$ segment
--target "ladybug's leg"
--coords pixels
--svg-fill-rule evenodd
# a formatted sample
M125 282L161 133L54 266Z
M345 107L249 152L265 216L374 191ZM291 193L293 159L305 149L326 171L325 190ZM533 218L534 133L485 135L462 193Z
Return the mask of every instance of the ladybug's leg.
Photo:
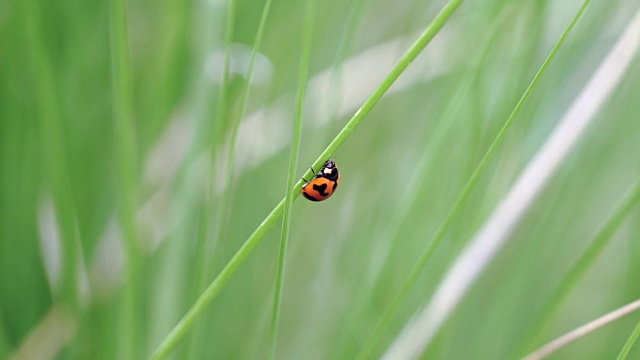
M310 167L310 169L314 175L315 177L316 173L312 167ZM309 181L307 181L303 176L302 180L306 182L304 183L309 183Z
M313 168L311 166L310 168L311 172L314 174L314 178L317 175ZM307 181L303 176L302 180L306 182L304 183L309 183L309 181Z

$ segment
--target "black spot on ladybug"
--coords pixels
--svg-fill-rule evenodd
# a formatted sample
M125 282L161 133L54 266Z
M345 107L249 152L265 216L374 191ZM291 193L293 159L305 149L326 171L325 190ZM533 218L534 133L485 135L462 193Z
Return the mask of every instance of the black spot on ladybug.
M339 183L335 182L333 184L333 191L335 191L336 187L337 189L338 184Z
M327 192L326 194L327 184L318 185L314 184L313 185L313 189L317 191L320 195L325 197L330 195Z
M321 200L319 199L317 199L312 197L305 192L303 192L303 196L307 199L311 201L317 202Z

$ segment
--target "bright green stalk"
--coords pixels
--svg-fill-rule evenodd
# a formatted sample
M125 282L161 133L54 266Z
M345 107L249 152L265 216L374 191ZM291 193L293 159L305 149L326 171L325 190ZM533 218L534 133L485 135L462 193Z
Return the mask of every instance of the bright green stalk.
M220 136L220 129L226 113L226 98L229 75L230 59L230 47L232 41L234 1L232 0L227 5L224 44L225 50L220 84L218 88L218 95L216 113L211 122L212 126L207 122L208 112L202 108L206 108L210 93L208 84L202 84L202 88L198 87L196 93L200 94L197 99L196 114L198 121L195 138L195 143L190 149L189 159L192 163L208 143L211 161L207 165L207 179L213 179L216 155L216 141ZM198 258L195 266L196 274L194 284L195 298L206 284L207 263L213 254L206 245L206 240L210 226L209 222L214 194L214 185L212 184L206 187L205 202L200 215L197 248ZM211 40L207 36L203 41L204 53L200 55L205 59ZM210 32L209 27L213 27L213 21L206 21L206 34Z
M254 65L262 42L263 35L271 4L271 0L267 0L264 6L260 21L254 42L246 77L246 85L241 95L239 106L241 110L238 115L234 117L231 126L231 132L229 149L225 172L226 176L224 184L225 188L221 196L214 239L214 244L219 244L225 234L226 221L229 211L229 206L233 188L233 175L235 171L235 156L237 148L238 131L246 110L246 104L251 87L251 82L254 69ZM231 33L232 28L227 28L227 34ZM231 11L229 17L234 16ZM232 39L228 38L229 44ZM226 55L229 56L229 50Z
M300 67L298 95L296 112L292 140L290 160L285 200L283 220L279 252L279 257L274 294L272 317L271 321L270 358L275 359L277 343L279 319L280 307L284 277L287 248L290 229L291 215L294 197L294 188L296 176L296 166L298 161L302 126L303 107L308 76L313 28L313 0L307 0L307 6L304 25L304 30L303 47Z
M133 118L133 92L128 34L126 0L111 0L110 5L110 18L112 73L114 114L114 147L116 152L117 170L117 203L120 222L124 238L126 257L125 285L123 294L124 308L120 315L122 333L117 337L121 341L119 357L125 359L134 359L139 358L138 351L142 342L139 319L139 312L136 307L139 271L139 255L135 223L135 210L137 206L136 195L136 157Z
M214 121L213 134L205 134L205 136L210 137L212 141L210 145L210 156L212 163L216 158L216 139L220 137L220 130L227 114L227 99L229 75L229 71L231 59L231 45L233 36L235 0L230 0L227 5L226 21L224 42L225 50L221 80L218 94L217 109ZM199 232L198 249L198 253L201 254L197 271L196 291L200 292L206 283L207 278L205 274L209 273L210 258L214 255L212 249L208 251L209 247L206 246L206 239L209 226L208 221L214 194L213 185L209 185L207 189L206 203L201 218L201 231ZM213 225L220 229L223 217L222 213L226 214L226 207L221 205L218 214L218 221ZM208 179L212 178L214 168L213 164L209 164L209 174ZM227 177L228 185L232 175L228 174ZM223 204L225 195L228 191L225 191L222 202Z
M640 335L640 322L639 322L623 347L616 360L624 360L627 358L628 354L633 346L635 342Z
M218 208L213 241L214 246L219 243L225 226L231 193L235 160L235 155L237 136L237 132L239 128L240 118L236 117L230 120L231 137L226 165L225 188L222 194ZM228 4L227 22L224 41L225 49L224 66L222 80L220 87L218 105L218 110L216 116L216 129L221 129L224 122L230 113L228 101L229 85L229 72L231 57L231 47L233 40L233 35L236 0L230 0ZM212 155L211 162L216 160L215 153L217 145L215 142L211 146ZM224 139L223 131L216 131L215 135L220 139ZM211 267L205 267L207 273ZM212 248L211 253L215 253ZM208 251L202 254L208 254Z
M212 210L215 193L213 183L206 187L205 199L200 216L197 247L198 257L195 264L195 277L193 298L197 298L198 295L206 285L209 279L207 275L211 273L214 254L215 244L227 213L226 199L228 199L229 185L223 194L217 213L217 221L210 225L210 214ZM223 138L222 134L228 110L228 103L229 71L231 60L231 47L233 40L233 35L236 0L229 0L226 4L226 19L224 31L224 55L223 64L218 92L217 107L211 130L208 130L206 126L200 138L209 139L210 161L207 168L207 179L213 179L217 149L217 140ZM192 354L203 341L203 334L195 333L189 345L186 357L192 357ZM213 246L209 246L207 239L212 225L214 228ZM231 182L232 174L226 173L227 185ZM229 169L233 156L229 156L227 169ZM200 145L196 144L195 150L200 150ZM204 117L201 123L205 123Z
M237 134L241 120L244 116L246 109L246 104L251 88L251 84L255 62L261 46L264 31L270 10L272 0L267 0L263 8L260 22L258 26L248 67L245 81L245 85L239 101L240 112L235 119L232 125L232 131L230 148L227 161L226 178L224 183L226 187L222 195L220 202L217 220L213 225L216 226L213 238L216 244L225 233L224 227L226 223L224 220L227 216L229 209L229 204L232 188L237 138ZM205 242L208 232L213 192L212 186L209 186L206 198L209 201L205 204L201 218L201 230L199 233L199 253L211 258L213 251L205 251ZM230 52L230 44L232 40L233 6L229 4L230 8L227 14L228 19L226 29L225 42L227 49L225 56L225 68L224 83L221 87L227 87L226 82L228 78L228 72ZM204 267L208 259L199 259L197 287L197 292L201 291L201 282L205 279L204 274L209 272ZM217 121L222 121L221 115L219 112ZM216 147L212 145L212 155ZM220 98L220 107L224 99ZM215 160L215 155L210 158ZM212 174L211 168L209 173Z
M285 200L283 199L257 228L231 259L191 308L152 354L151 359L161 359L166 358L189 330L222 288L228 282L235 271L244 261L282 214L284 209ZM316 171L326 160L331 157L357 127L404 71L426 47L464 0L451 0L434 19L420 36L405 53L375 91L366 101L314 163L313 167ZM304 181L300 180L294 187L294 199L298 197ZM311 173L310 169L303 176L308 177Z

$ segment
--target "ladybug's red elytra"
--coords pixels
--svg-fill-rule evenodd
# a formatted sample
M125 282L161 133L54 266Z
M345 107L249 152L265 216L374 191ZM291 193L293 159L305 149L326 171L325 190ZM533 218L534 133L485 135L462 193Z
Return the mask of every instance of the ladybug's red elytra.
M309 181L303 178L303 180L308 183L303 185L301 191L304 197L311 201L317 202L322 201L330 197L336 189L340 180L340 175L337 167L334 161L327 160L317 173L314 171L314 177Z

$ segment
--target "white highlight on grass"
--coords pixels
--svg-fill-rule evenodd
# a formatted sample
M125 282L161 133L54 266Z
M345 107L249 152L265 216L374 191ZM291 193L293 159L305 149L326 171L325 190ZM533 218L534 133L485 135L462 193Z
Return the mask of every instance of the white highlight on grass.
M121 228L120 230L118 218L114 215L109 221L101 237L98 242L94 257L88 272L89 282L91 286L91 297L92 301L99 299L108 299L121 285L124 279L125 253Z
M49 283L50 288L53 292L58 288L60 279L62 255L61 244L61 238L56 215L53 203L50 197L46 196L39 204L38 211L38 226L41 252L46 271L45 270Z
M481 273L508 239L540 192L579 139L602 105L618 85L640 45L640 9L624 32L555 129L492 214L453 265L436 291L432 299L423 310L408 323L386 352L383 359L413 359L420 356Z
M48 278L50 288L53 293L57 293L60 289L61 274L63 270L63 261L68 261L64 258L62 238L58 223L58 215L50 195L44 195L40 201L38 207L38 228L39 232L40 248L47 278ZM80 304L84 305L88 303L90 294L89 283L84 258L79 250L78 252L77 266L77 293ZM78 228L76 222L75 227L76 234L79 238Z
M539 349L526 356L523 360L537 360L542 359L547 356L574 341L614 321L640 309L640 300L636 300L605 315L582 326L575 329L548 343Z
M253 51L253 47L238 43L233 43L230 47L230 51L229 74L242 76L246 79L248 73L251 55ZM251 85L264 85L269 83L273 77L274 69L272 62L263 53L258 53L254 64L254 68L251 80ZM222 74L224 68L225 56L225 49L218 49L208 56L205 65L205 72L210 79L215 83L221 83L223 77Z
M58 355L67 344L73 340L77 331L78 325L77 321L70 312L61 307L54 306L35 327L33 327L13 354L8 355L8 359L13 360L27 360L38 359L43 360L56 359Z

